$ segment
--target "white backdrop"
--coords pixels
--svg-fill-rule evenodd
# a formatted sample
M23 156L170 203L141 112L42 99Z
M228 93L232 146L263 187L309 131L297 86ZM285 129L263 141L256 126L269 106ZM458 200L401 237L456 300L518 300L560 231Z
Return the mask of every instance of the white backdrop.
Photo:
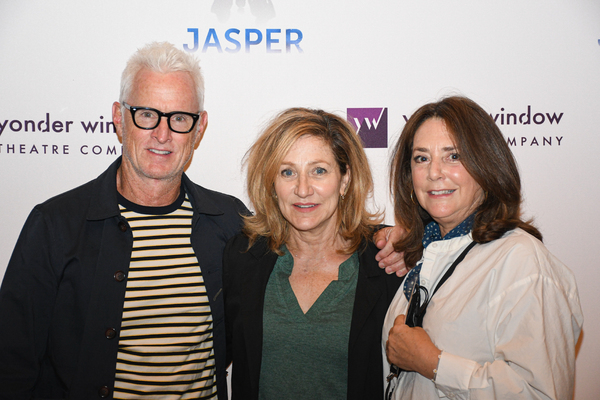
M449 93L470 96L496 118L519 162L524 186L526 216L534 216L549 249L574 271L578 282L585 319L577 360L576 400L599 398L600 381L597 377L600 340L600 292L598 288L600 249L593 238L600 220L597 212L600 195L600 133L597 125L600 114L600 0L506 0L502 2L431 0L416 1L386 0L331 2L308 0L294 2L254 0L105 1L101 2L21 0L0 0L0 16L0 272L2 276L23 223L32 207L52 196L98 176L121 151L115 134L104 125L111 120L111 103L118 99L120 74L130 54L149 41L169 41L183 49L196 49L206 78L206 106L210 125L187 173L197 183L247 200L240 160L263 124L276 113L289 106L317 107L345 115L349 108L387 109L387 139L391 148L409 115L418 107ZM375 204L386 211L387 222L394 221L387 188L389 149L367 148L376 181ZM386 121L378 120L379 135Z

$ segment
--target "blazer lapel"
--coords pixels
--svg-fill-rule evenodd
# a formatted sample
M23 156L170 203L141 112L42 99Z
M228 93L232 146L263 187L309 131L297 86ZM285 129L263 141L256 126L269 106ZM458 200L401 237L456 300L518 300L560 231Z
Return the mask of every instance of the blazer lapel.
M278 256L267 249L265 241L261 239L248 252L248 257L252 259L254 271L248 278L247 284L245 286L243 296L244 300L243 317L243 326L244 338L246 345L249 368L252 377L251 382L258 382L259 380L262 357L263 319L264 297L268 281ZM258 388L253 388L254 393L258 393Z
M359 255L360 263L360 268L355 297L349 341L349 349L352 349L359 336L362 329L373 309L382 295L384 290L380 283L382 278L381 273L376 269L378 268L373 251L367 246L366 250Z

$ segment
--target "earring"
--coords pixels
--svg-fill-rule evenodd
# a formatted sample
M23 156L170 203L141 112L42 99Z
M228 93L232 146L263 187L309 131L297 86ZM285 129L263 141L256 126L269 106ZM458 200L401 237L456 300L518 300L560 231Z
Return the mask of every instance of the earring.
M417 205L417 204L414 199L413 194L414 194L414 190L411 190L411 192L410 196L411 200L413 203L413 204Z
M345 194L346 196L348 188L347 185L344 189L344 191L340 196L340 197L342 201L345 199Z

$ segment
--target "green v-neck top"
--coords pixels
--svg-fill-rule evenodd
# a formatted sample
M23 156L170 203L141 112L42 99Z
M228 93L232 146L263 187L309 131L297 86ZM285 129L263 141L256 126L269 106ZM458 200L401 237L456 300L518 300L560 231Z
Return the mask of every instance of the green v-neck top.
M267 284L263 314L263 343L259 393L259 399L347 399L348 343L359 268L358 256L356 252L339 266L338 280L332 281L308 311L304 314L296 298L289 281L293 266L293 257L284 245L284 254L278 258Z

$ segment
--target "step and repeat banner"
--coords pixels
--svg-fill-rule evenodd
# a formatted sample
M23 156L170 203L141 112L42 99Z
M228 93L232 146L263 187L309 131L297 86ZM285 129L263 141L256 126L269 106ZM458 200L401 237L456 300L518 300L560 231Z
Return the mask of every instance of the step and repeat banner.
M385 211L388 224L394 221L387 183L390 152L407 119L419 106L453 93L468 96L483 106L497 122L517 159L522 174L525 216L534 218L543 233L547 247L576 273L586 322L578 349L575 399L596 399L600 389L597 373L600 348L600 247L597 243L600 202L600 0L505 1L501 2L430 0L317 1L245 0L114 1L90 2L70 1L3 0L0 4L0 210L0 273L2 277L23 223L32 207L48 198L97 177L122 151L111 122L111 104L118 99L120 75L130 54L150 41L168 41L200 58L206 82L206 107L209 117L208 130L187 172L193 181L212 189L229 193L246 201L242 158L268 120L287 106L318 107L347 117L365 141L376 184L373 206Z

